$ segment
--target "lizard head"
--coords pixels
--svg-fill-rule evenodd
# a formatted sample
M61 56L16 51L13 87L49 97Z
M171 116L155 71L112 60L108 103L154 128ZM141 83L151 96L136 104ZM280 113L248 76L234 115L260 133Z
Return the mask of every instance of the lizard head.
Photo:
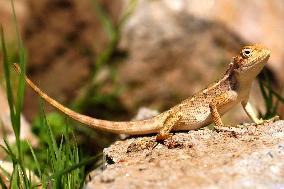
M268 60L270 56L270 50L266 47L262 45L257 44L255 45L251 45L243 47L240 52L235 58L234 56L234 65L235 69L234 70L237 75L241 75L246 74L247 76L245 77L252 77L252 78L259 74L262 69Z

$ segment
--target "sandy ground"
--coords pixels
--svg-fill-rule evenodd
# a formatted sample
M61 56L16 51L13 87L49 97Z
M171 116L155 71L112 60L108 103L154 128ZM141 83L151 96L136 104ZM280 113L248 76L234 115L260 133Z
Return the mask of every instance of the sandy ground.
M161 144L156 143L153 136L141 137L135 137L122 141L118 141L104 151L105 157L105 166L103 170L97 170L91 173L89 177L92 180L87 184L86 188L149 188L284 188L284 121L276 121L278 122L257 126L253 124L240 125L236 127L225 127L214 131L206 128L202 130L195 131L191 131L187 133L177 133L170 139Z

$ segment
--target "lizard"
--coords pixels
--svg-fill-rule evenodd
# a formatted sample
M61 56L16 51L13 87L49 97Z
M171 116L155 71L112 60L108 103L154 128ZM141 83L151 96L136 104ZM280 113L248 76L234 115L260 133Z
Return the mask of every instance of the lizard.
M165 111L153 117L144 120L126 121L111 121L93 118L76 112L66 107L50 97L38 87L25 75L25 79L28 85L41 97L50 104L73 119L78 121L92 128L98 129L118 134L138 135L145 134L157 133L156 137L156 141L164 140L172 136L171 131L190 130L195 130L207 126L213 122L216 127L221 127L224 125L222 121L221 116L240 103L248 116L255 124L260 124L267 120L258 119L254 111L252 106L248 101L252 82L261 71L269 59L271 52L267 47L258 44L244 46L239 52L230 62L226 71L220 79L198 92L194 95L184 100L180 103ZM18 65L14 62L14 66L19 74L21 71Z

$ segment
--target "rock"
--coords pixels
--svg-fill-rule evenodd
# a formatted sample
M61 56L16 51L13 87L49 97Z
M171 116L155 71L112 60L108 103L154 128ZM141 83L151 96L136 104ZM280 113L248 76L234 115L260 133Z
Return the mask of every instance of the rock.
M230 188L280 188L284 187L284 120L262 125L248 124L235 127L225 127L220 131L214 131L206 128L202 130L190 131L187 133L177 133L170 139L161 144L152 145L150 141L154 142L154 137L149 136L143 137L135 137L122 141L118 141L104 151L106 162L106 168L102 171L97 170L91 181L87 184L86 188L90 189L94 188L98 189L105 188L177 188L223 188L226 186ZM138 144L144 144L144 148L137 149Z

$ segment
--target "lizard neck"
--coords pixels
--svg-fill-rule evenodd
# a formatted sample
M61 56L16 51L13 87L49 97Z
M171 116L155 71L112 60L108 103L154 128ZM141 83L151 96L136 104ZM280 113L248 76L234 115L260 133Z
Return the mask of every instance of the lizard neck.
M239 77L242 76L235 72L232 72L229 76L228 80L229 80L230 89L235 91L238 92L240 98L248 97L252 84L254 77Z

